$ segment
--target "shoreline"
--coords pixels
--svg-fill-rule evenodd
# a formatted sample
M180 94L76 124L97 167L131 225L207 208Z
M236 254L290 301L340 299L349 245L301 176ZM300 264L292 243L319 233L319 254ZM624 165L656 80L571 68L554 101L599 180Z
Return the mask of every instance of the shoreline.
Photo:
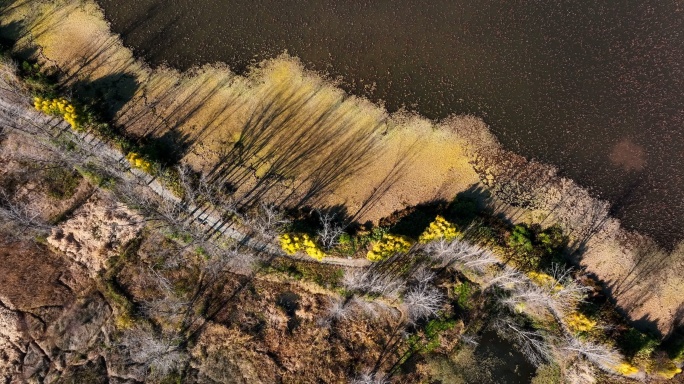
M532 222L548 225L559 222L576 242L575 247L582 256L578 261L588 272L598 276L632 320L642 319L642 326L655 326L664 334L669 332L677 311L684 303L676 298L683 264L647 269L647 276L638 271L654 261L670 262L673 257L653 245L646 237L621 228L617 220L609 217L609 204L592 198L588 192L573 181L558 177L554 167L527 160L502 148L481 119L470 116L455 116L438 123L415 115L393 114L361 98L347 95L316 73L305 69L296 58L282 57L262 63L246 76L235 75L224 65L207 65L183 72L164 67L152 69L133 55L110 30L99 6L89 1L82 3L67 0L33 4L22 4L2 18L21 20L21 12L37 12L31 28L34 37L20 40L19 45L41 47L35 55L44 63L58 66L68 77L65 83L95 94L109 86L111 94L103 96L115 121L130 133L175 141L177 136L190 136L189 148L182 160L197 170L208 171L226 156L235 156L224 149L244 139L247 123L265 117L279 129L272 131L262 123L249 125L255 147L268 137L291 151L304 139L311 144L293 157L280 152L278 146L266 144L251 154L259 160L239 169L228 170L243 179L252 190L281 163L289 165L310 151L321 151L296 169L278 168L279 183L273 183L260 197L286 196L294 201L306 196L318 182L324 184L308 202L329 206L342 205L359 220L375 221L403 208L439 198L448 199L480 183L488 186L503 202L496 210L514 222ZM333 143L340 135L346 140L361 137L368 138L356 144L374 152L370 158L360 151L348 152L339 145L316 147L317 138ZM349 121L331 131L325 124L314 124L309 119L318 108L327 112L316 117L319 121ZM300 141L288 142L282 131L293 125L303 125L310 130L294 135ZM320 167L316 165L348 159L347 169ZM332 172L342 172L331 183L321 178ZM282 111L271 109L272 103L280 103ZM319 136L310 136L311 128Z

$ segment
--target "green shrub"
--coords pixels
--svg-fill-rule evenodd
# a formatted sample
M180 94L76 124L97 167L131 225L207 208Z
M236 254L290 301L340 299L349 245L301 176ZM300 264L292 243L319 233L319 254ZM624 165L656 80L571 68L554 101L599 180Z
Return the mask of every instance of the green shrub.
M44 175L48 188L48 195L57 199L65 199L73 196L81 180L80 174L75 170L63 167L56 167L46 170Z
M532 233L526 225L522 224L517 224L519 225L515 225L507 242L509 247L516 251L516 252L525 253L534 251L534 247L532 241Z
M563 234L561 229L555 226L542 230L539 225L529 226L525 224L519 224L514 226L506 242L511 252L510 259L520 268L524 270L536 270L540 268L544 262L548 262L561 251L566 244L567 239Z
M477 215L478 211L478 207L476 201L468 197L458 196L453 199L448 208L451 216L455 217L460 224L468 223L472 221Z
M454 287L454 292L456 295L456 302L459 308L463 310L467 311L472 309L472 304L471 300L472 296L474 290L472 284L466 281L459 284Z
M555 364L546 364L538 367L535 375L532 379L531 384L554 384L561 383L562 381L561 371L559 366Z
M446 319L439 318L428 321L421 331L410 336L407 340L409 351L409 355L412 354L424 352L429 353L440 347L440 341L439 336L444 332L453 329L456 324L456 321L452 319Z
M84 167L77 166L76 169L81 175L93 185L99 187L106 189L110 189L114 186L115 180L99 171L94 165L90 164L86 164Z
M19 74L20 76L33 94L46 97L56 97L56 80L53 75L46 73L38 63L31 63L27 61L23 61L19 69Z
M352 243L353 239L352 238L349 234L345 233L343 233L339 236L338 240L338 244L342 246L346 246Z
M618 339L618 345L623 352L628 358L636 360L642 360L646 359L655 351L659 344L659 340L655 336L641 332L633 328L631 328Z
M540 232L536 236L536 241L541 249L549 256L565 246L567 240L563 233L561 228L557 226L553 226L546 229Z

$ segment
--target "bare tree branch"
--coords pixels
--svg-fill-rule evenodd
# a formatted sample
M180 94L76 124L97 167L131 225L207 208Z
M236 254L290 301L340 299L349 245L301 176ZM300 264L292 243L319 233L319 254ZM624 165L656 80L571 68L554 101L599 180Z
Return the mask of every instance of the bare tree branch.
M435 288L427 284L422 284L408 290L404 297L404 305L407 311L408 320L413 323L425 318L434 317L442 307L444 302L444 296Z
M623 359L621 355L614 349L605 345L594 343L590 341L581 340L575 337L571 337L566 341L566 345L561 349L563 350L576 353L581 356L594 363L601 368L605 370L612 371L618 366Z
M502 337L512 341L517 345L520 352L533 364L537 366L549 361L553 360L552 350L549 343L542 334L537 331L528 330L517 323L514 319L509 316L501 316L492 323L494 330Z
M342 281L342 285L348 290L367 294L372 294L381 295L387 297L398 297L405 288L405 284L402 280L388 274L384 274L372 268L367 268L363 269L347 269Z
M321 226L321 229L317 231L318 238L325 251L328 251L338 245L340 236L344 233L344 228L338 225L334 222L336 214L327 212L322 214L320 210L317 210Z
M482 271L487 267L495 264L499 261L491 252L464 240L447 240L442 238L428 243L424 248L426 253L436 262L442 267L456 267L472 269L478 271Z
M187 360L187 356L179 347L180 341L178 338L166 336L155 336L151 330L146 330L139 327L125 331L118 343L118 348L124 356L127 356L130 363L142 365L150 370L150 375L156 377L164 377L175 371L179 370Z

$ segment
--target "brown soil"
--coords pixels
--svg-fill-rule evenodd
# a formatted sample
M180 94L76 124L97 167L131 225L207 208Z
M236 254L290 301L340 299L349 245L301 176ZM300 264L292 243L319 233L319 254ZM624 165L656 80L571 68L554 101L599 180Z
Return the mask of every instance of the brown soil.
M58 306L65 306L73 300L73 294L63 281L64 274L69 275L68 267L47 250L30 244L20 243L0 243L0 301L11 308L26 311L34 310L41 307Z

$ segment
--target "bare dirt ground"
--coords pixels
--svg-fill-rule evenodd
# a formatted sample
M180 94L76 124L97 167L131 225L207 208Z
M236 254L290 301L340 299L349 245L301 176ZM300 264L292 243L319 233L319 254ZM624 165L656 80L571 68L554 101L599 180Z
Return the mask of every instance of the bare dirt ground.
M24 311L36 310L42 307L59 307L64 306L73 300L73 294L61 279L69 274L67 266L46 249L42 249L23 243L16 242L0 244L0 301L7 307Z

